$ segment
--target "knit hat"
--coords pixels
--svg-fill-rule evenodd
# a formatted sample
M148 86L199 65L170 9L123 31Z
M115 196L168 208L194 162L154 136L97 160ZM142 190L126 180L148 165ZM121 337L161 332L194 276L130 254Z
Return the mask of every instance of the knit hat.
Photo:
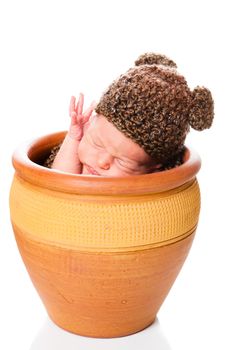
M211 126L214 114L214 105L211 93L207 88L198 86L191 92L184 77L179 74L176 69L176 64L166 56L152 53L147 53L140 56L135 63L135 67L130 69L113 82L103 94L96 108L96 112L103 115L110 122L128 137L139 145L154 159L159 162L166 162L176 156L183 150L185 139L190 127L200 131Z

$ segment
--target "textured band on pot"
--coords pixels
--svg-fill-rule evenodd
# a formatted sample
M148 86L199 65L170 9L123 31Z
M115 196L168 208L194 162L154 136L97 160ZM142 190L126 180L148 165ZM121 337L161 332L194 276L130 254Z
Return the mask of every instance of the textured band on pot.
M53 191L29 183L23 180L16 175L13 183L11 197L11 213L13 225L31 239L49 243L58 246L88 251L127 251L165 245L178 241L186 237L194 231L197 225L200 208L200 195L198 182L194 179L175 189L159 193L140 195L129 195L124 197L96 195L75 195Z

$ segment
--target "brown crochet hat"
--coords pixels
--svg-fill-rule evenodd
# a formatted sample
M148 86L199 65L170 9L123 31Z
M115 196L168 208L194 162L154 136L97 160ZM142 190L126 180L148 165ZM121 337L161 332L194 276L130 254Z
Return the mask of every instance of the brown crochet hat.
M176 64L165 56L152 53L146 53L138 58L135 63L135 67L130 69L113 82L102 96L96 108L96 112L104 116L122 132L131 139L138 144L154 159L159 162L165 162L179 154L183 150L185 138L191 126L193 128L200 131L211 126L214 114L213 107L214 105L210 90L204 87L197 87L191 92L184 77L179 74L176 70Z

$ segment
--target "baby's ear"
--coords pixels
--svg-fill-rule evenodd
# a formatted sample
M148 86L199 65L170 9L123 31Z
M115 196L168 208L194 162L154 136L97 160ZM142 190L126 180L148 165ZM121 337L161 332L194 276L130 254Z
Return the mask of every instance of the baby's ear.
M211 127L214 115L214 104L211 93L207 88L198 86L193 90L192 95L192 99L190 108L189 113L189 123L191 127L199 131L206 129Z

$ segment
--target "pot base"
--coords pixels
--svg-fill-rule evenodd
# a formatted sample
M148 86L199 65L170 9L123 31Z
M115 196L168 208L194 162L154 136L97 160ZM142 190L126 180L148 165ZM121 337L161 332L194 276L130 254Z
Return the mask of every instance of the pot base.
M175 280L187 256L194 237L194 232L187 237L174 243L160 247L127 252L82 252L52 245L33 240L14 226L15 235L20 252L33 282L53 322L62 328L73 333L88 337L109 338L125 336L143 330L153 322L159 309Z
M131 330L129 330L125 329L125 334L122 330L120 333L116 332L108 333L108 335L106 335L106 331L103 331L103 333L99 333L99 331L97 334L93 333L90 329L90 333L84 331L84 333L80 331L77 327L71 328L73 327L69 325L59 324L57 320L55 320L49 315L48 315L53 323L57 326L65 331L81 336L91 338L100 338L105 339L114 338L118 338L132 335L141 331L151 326L157 319L157 317L154 317L153 320L149 321L148 324L145 324L137 329L135 328Z

